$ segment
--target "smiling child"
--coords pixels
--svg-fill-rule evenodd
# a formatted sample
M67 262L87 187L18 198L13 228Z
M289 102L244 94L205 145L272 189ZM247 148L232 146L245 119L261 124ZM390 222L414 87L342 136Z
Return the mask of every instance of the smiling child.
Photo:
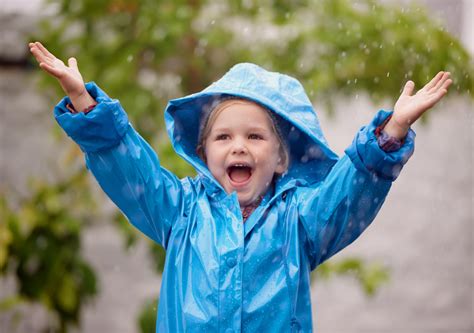
M75 59L70 57L67 66L39 43L30 43L30 50L45 71L57 78L67 95L53 110L57 122L84 152L87 165L104 191L138 229L167 250L156 327L156 332L312 332L310 289L310 271L355 240L375 218L392 184L413 152L415 135L410 126L445 95L450 84L449 73L440 72L424 87L415 94L413 81L407 83L392 112L378 111L370 124L361 128L342 157L336 156L328 146L311 103L300 83L290 76L268 71L254 64L245 63L234 66L219 80L199 93L170 101L165 112L167 130L175 151L197 169L197 177L180 179L161 166L156 153L134 129L118 100L111 99L93 83L84 84Z

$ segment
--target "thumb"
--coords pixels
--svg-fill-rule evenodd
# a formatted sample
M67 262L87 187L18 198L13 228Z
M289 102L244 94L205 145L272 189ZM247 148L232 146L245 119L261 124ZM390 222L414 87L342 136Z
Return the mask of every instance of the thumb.
M415 85L413 81L409 80L405 85L402 92L402 95L411 96L413 93Z
M79 71L78 69L77 60L73 57L72 57L68 59L68 65L69 67L74 69L78 71Z

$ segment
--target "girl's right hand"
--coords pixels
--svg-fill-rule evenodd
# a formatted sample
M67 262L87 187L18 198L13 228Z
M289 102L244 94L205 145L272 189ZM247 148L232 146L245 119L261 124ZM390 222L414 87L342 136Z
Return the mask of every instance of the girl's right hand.
M82 76L79 71L76 59L72 57L68 59L68 66L65 65L64 62L57 58L51 53L39 42L29 43L30 51L38 62L40 67L49 74L57 79L65 93L68 95L75 109L79 111L87 108L91 105L96 104L95 100L90 96L86 89Z

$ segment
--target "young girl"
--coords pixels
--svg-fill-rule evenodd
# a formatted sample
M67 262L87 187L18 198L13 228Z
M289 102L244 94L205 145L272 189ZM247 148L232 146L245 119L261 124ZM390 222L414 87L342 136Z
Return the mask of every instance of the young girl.
M440 72L428 84L415 94L413 81L407 83L392 112L379 111L371 123L360 130L343 157L339 158L328 147L312 105L299 82L288 76L267 71L253 64L239 64L230 69L221 79L199 93L170 101L165 112L167 129L176 152L196 168L198 177L179 179L160 165L157 155L133 128L119 102L110 98L93 83L84 84L75 59L70 57L67 66L37 42L28 44L41 68L58 79L67 96L54 109L55 119L84 152L87 165L102 188L136 227L167 250L167 256L162 283L156 328L156 332L264 332L311 331L310 271L355 240L376 216L393 182L413 152L415 135L409 126L444 96L450 84L449 73Z

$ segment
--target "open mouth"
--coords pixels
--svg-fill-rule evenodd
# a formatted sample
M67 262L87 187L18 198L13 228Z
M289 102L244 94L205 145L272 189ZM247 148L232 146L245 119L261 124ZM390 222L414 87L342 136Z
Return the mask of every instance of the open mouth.
M231 181L237 184L243 184L247 182L251 177L252 173L252 169L249 165L242 163L231 164L227 169L227 173Z

